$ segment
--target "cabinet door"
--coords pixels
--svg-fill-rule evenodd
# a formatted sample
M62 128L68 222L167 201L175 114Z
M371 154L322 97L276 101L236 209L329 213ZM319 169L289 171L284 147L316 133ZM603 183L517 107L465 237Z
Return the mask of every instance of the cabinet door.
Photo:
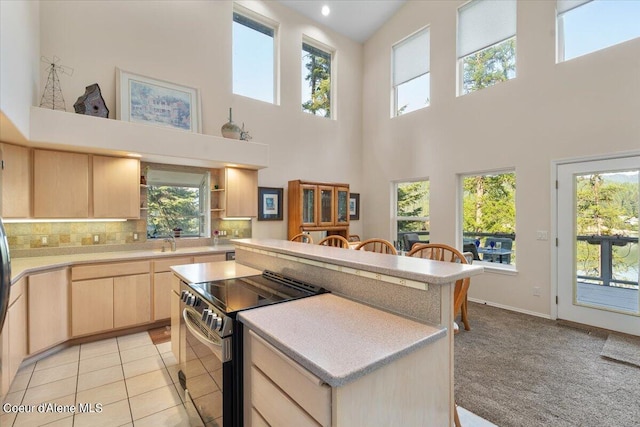
M318 188L314 185L306 185L304 184L300 186L301 190L300 192L302 213L301 213L303 226L315 226L317 222L317 206Z
M180 338L181 328L180 324L181 314L181 308L180 304L181 302L179 294L172 290L170 294L171 308L171 349L175 358L178 363L181 363L180 356ZM175 275L172 280L178 282L179 280Z
M139 218L140 214L140 163L138 159L98 156L94 155L92 160L93 168L93 216L97 218Z
M27 300L26 294L22 294L14 304L10 308L7 314L9 325L9 376L11 382L27 354Z
M151 320L151 297L150 274L136 275L117 277L113 279L114 285L114 327L117 328L136 325L146 323Z
M9 334L10 320L7 315L0 336L0 363L0 387L0 399L4 398L8 391L12 380L10 377L9 363L4 363L5 360L8 361L10 357L9 348Z
M234 168L225 168L225 193L226 197L225 214L226 217L257 217L257 171L253 170Z
M89 213L89 156L85 154L41 150L35 149L34 153L33 190L34 218L87 218Z
M72 282L71 289L71 296L72 316L71 320L72 330L71 332L73 337L109 330L113 328L113 278L96 279Z
M335 224L334 199L334 187L330 186L318 186L319 196L319 201L318 224L321 226L331 226Z
M344 187L336 187L335 192L335 225L349 225L349 189Z
M69 336L68 283L68 276L67 269L31 275L28 281L28 349L30 355L67 340Z
M7 218L24 218L29 217L30 213L31 193L30 178L30 153L28 148L24 147L7 144L1 144L2 150L2 217Z
M170 299L172 292L172 281L175 276L170 272L154 273L154 281L153 304L154 308L153 317L153 321L164 319L171 317L171 303Z

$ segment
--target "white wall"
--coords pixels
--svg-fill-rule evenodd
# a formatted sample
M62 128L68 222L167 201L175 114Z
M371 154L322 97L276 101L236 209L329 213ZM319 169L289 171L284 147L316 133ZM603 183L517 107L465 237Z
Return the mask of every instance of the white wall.
M555 1L518 1L517 78L462 97L456 97L456 10L463 1L409 1L392 19L365 44L364 60L363 121L363 181L366 185L362 195L365 235L390 238L390 181L428 176L431 182L431 240L456 245L457 175L515 167L517 178L517 275L488 272L472 280L469 296L498 304L545 315L550 314L552 240L536 241L536 230L552 230L552 199L551 168L552 160L635 150L640 149L640 38L560 64L555 64ZM427 24L431 24L431 106L390 120L390 52L394 43ZM532 295L533 286L541 286L543 293L538 298Z
M15 128L11 129L11 133L17 130L26 139L29 135L29 117L30 107L39 103L40 46L39 45L39 2L33 1L4 1L0 1L0 110L2 114L3 138L7 130L5 126Z
M309 20L275 2L241 1L242 5L279 23L281 86L280 105L273 105L232 94L232 1L45 1L40 3L41 15L41 51L44 56L58 55L62 64L74 68L74 75L61 77L61 84L68 111L73 111L73 104L89 84L98 83L110 111L110 118L116 118L115 91L116 67L135 73L200 88L202 101L202 133L220 136L220 127L228 121L228 108L233 107L234 122L244 123L255 141L268 144L270 155L269 168L259 171L259 186L286 188L288 180L299 179L349 183L355 193L360 190L361 165L360 161L362 120L361 105L362 45L312 24ZM336 49L335 71L337 120L328 120L301 112L300 80L301 42L304 34ZM286 211L284 221L253 222L253 237L286 237ZM351 227L355 233L362 231L358 221Z

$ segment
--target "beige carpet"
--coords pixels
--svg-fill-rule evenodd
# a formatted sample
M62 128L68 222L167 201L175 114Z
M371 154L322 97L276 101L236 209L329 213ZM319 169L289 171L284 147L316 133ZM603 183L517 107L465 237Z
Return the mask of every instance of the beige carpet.
M634 337L627 335L612 334L608 336L601 353L601 356L611 359L631 364L640 367L640 337Z
M607 359L600 356L608 334L601 331L571 327L562 323L478 304L469 303L470 331L461 330L455 337L455 398L459 405L501 427L578 427L617 427L640 426L640 367Z

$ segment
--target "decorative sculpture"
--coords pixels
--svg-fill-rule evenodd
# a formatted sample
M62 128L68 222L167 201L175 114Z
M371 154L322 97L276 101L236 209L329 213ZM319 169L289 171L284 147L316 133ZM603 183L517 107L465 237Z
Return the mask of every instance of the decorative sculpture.
M78 98L74 106L76 113L99 117L108 118L109 111L101 94L100 86L95 82L94 84L87 86L84 94Z

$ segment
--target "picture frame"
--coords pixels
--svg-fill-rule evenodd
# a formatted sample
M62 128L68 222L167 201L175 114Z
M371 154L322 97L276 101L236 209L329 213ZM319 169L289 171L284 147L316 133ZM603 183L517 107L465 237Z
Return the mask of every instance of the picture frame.
M360 214L360 194L358 193L350 193L349 200L349 219L352 220L359 220Z
M258 221L268 221L270 220L279 221L283 220L283 188L258 187Z
M125 121L165 127L190 132L201 133L201 121L200 94L199 89L136 74L117 68L116 77L116 119Z

